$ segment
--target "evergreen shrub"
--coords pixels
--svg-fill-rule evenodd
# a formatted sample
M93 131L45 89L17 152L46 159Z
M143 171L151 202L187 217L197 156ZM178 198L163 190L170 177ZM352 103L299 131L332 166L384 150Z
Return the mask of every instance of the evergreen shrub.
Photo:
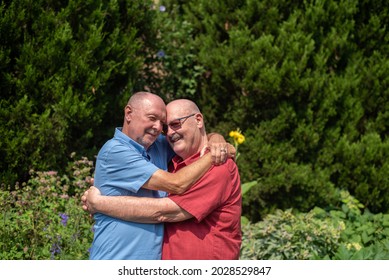
M155 10L151 9L151 1L102 0L72 1L2 1L0 5L0 90L1 94L0 107L0 131L2 138L0 145L0 181L12 185L16 181L25 182L29 177L28 171L32 168L39 170L56 170L63 172L73 150L92 157L104 142L113 135L113 127L122 125L122 110L130 95L136 88L143 89L142 69L148 48L144 46L153 41L152 20Z
M191 69L199 69L202 74L194 77L197 90L193 95L186 95L198 102L206 118L208 129L226 134L238 126L247 137L247 142L242 147L239 162L241 177L244 182L257 181L257 188L252 188L244 203L244 211L252 221L256 221L278 208L283 210L292 208L307 212L315 206L322 207L334 201L336 187L347 189L373 212L388 212L387 197L387 147L389 100L389 61L388 54L389 38L386 24L389 18L389 8L385 1L332 0L324 1L286 1L282 0L248 1L233 0L229 1L179 1L168 0L159 2L167 6L164 16L171 11L174 18L178 18L178 26L168 26L179 40L171 40L176 53L194 54L191 58L192 64L184 64ZM350 156L350 148L363 150L369 145L378 145L378 148L369 147L370 155L362 160L358 171L353 171L358 162L345 157ZM160 61L166 73L178 73L171 63ZM174 89L180 88L180 84L170 87L174 98ZM183 29L181 36L176 35ZM185 28L179 28L185 22ZM190 39L182 41L185 36Z

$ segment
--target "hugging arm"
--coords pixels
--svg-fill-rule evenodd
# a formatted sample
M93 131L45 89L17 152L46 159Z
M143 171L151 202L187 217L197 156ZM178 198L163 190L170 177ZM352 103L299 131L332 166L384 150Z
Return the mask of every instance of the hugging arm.
M224 137L216 133L210 133L208 136L208 145L210 153L204 155L198 160L175 173L171 173L161 170L156 171L146 183L141 187L152 190L160 190L174 194L182 194L192 185L205 174L212 164L218 165L224 163L228 157L234 157L236 152L235 148L230 144L225 141Z
M91 187L88 191L84 193L82 200L84 204L83 208L93 214L97 212L116 218L128 221L143 223L177 222L189 219L193 217L190 213L181 208L173 201L167 197L161 198L138 197L128 196L102 196L97 188Z

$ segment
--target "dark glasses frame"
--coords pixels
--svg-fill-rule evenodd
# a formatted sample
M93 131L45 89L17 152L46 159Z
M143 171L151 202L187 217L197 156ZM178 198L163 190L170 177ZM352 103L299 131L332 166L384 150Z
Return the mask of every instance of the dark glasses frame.
M168 123L170 124L163 124L162 133L166 135L168 131L168 127L172 128L173 130L177 130L181 128L184 122L189 118L196 115L196 113L194 113L189 115L175 119L170 122ZM174 123L178 121L178 123Z

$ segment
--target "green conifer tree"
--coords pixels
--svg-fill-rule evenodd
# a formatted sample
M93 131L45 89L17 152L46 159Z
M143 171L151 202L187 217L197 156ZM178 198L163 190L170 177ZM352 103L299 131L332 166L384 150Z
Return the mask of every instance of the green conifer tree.
M240 147L241 156L238 163L243 182L258 180L257 186L251 189L250 194L245 200L245 212L255 220L275 208L294 208L306 211L314 206L325 206L333 202L334 188L346 188L373 211L389 211L388 182L385 175L388 167L388 144L389 80L388 36L389 8L385 1L354 0L270 1L241 0L215 1L166 1L168 9L180 11L179 22L190 26L190 40L186 41L185 49L194 54L193 64L203 71L196 77L197 91L192 97L200 104L210 128L227 134L238 126L246 135L246 143ZM370 149L369 156L346 158L356 151L362 155L371 144L378 147ZM352 171L357 165L364 166L364 172ZM168 74L170 65L165 65Z
M0 89L1 93L0 110L0 132L2 136L0 147L0 181L10 183L16 180L25 180L30 168L41 170L54 169L63 170L71 152L77 152L81 155L93 156L103 142L112 136L113 128L122 124L122 108L132 92L136 89L142 89L143 81L141 76L144 60L148 52L147 43L153 41L152 20L155 12L152 8L151 1L100 0L42 1L17 0L19 1L2 1L0 5Z

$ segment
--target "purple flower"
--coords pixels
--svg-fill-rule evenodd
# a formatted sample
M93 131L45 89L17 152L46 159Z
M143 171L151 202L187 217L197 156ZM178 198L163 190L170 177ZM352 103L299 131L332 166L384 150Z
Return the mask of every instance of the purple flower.
M60 253L60 249L56 247L58 246L56 245L54 246L52 246L51 251L51 259L54 259L56 254L59 254Z
M61 213L60 215L61 219L61 223L64 225L62 226L66 226L67 224L68 218L69 218L65 213Z
M57 243L53 243L51 249L50 248L51 255L51 259L54 259L56 254L60 254L61 253L61 249L59 244Z
M162 58L165 56L165 52L163 50L159 50L157 53L157 57Z
M166 7L162 5L159 7L160 12L165 12L166 11Z

